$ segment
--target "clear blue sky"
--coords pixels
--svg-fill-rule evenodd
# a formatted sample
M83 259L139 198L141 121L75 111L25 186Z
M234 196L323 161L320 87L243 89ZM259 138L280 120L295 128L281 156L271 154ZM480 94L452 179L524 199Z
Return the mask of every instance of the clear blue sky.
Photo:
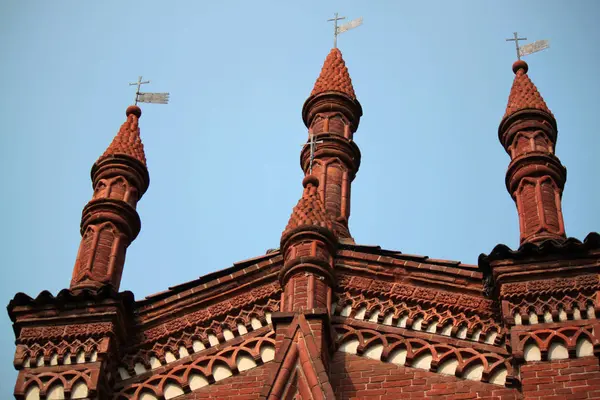
M143 297L278 247L280 235L302 190L299 154L307 133L301 119L301 107L310 92L332 43L332 26L325 21L337 11L351 19L364 16L364 26L342 35L339 42L365 114L355 138L363 154L362 165L352 189L351 231L359 244L378 244L385 248L474 263L481 252L488 252L498 243L518 246L517 211L503 184L509 159L496 137L513 77L514 45L503 41L516 30L531 40L550 39L552 48L527 58L532 78L559 122L557 154L569 171L563 202L567 234L581 239L600 228L599 148L600 38L600 2L547 0L511 2L489 1L200 1L10 1L0 4L0 132L1 221L2 229L0 301L5 304L20 290L34 297L45 288L55 294L68 286L80 239L79 226L82 208L91 197L90 168L122 124L135 91L126 85L141 75L153 82L146 90L171 92L170 105L144 105L141 126L151 179L150 188L138 206L143 231L129 249L121 287ZM7 314L0 317L0 398L12 398L14 338Z

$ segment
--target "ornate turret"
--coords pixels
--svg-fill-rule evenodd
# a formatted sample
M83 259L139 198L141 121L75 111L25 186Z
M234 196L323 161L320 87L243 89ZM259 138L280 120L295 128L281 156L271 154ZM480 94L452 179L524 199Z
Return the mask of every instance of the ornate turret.
M328 214L318 193L319 181L314 175L308 175L303 179L304 192L298 203L294 208L288 224L281 237L281 247L284 260L284 266L280 273L280 279L284 292L282 311L298 311L316 308L329 308L331 303L332 290L334 286L333 259L335 252L336 241L333 231L333 222Z
M306 175L313 174L321 182L318 191L327 212L333 220L333 229L338 240L354 242L347 227L350 214L350 205L351 183L359 169L361 155L358 147L353 140L353 136L358 127L362 113L361 105L356 98L350 77L339 49L333 48L327 57L310 97L304 103L302 114L303 120L309 131L309 138L319 143L314 150L313 163L311 172L311 147L306 145L301 154L301 165Z
M85 206L82 214L81 231L82 237L71 281L71 289L98 288L108 284L118 291L124 264L126 249L139 233L141 225L136 209L137 203L149 187L149 179L144 151L138 124L142 109L136 106L129 106L126 111L127 119L104 154L94 164L91 171L94 192L92 200Z
M272 320L276 336L276 353L281 355L270 367L270 381L263 389L261 398L275 399L284 398L297 398L295 392L313 393L314 398L331 399L335 398L329 378L328 365L334 350L334 333L330 320L332 299L335 282L333 262L336 250L337 240L334 233L334 224L318 192L319 179L313 175L307 175L303 181L304 190L301 198L294 208L288 224L281 237L281 248L284 264L279 274L279 278L283 292L281 296L280 312L273 314ZM286 389L290 381L297 382Z
M520 227L520 243L539 243L548 239L561 241L566 238L561 205L561 198L566 179L566 169L554 154L557 137L557 127L556 120L527 74L528 64L520 60L512 64L515 77L510 94L507 109L499 127L499 139L511 158L506 177L506 187L517 205Z

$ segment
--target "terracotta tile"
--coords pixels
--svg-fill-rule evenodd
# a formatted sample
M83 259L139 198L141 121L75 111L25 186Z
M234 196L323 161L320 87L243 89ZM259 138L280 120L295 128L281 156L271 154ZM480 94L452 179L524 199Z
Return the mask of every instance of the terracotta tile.
M341 53L339 49L335 48L334 47L328 55L325 61L320 74L316 82L311 95L314 95L330 91L337 91L345 94L353 99L357 99L352 84L351 79Z

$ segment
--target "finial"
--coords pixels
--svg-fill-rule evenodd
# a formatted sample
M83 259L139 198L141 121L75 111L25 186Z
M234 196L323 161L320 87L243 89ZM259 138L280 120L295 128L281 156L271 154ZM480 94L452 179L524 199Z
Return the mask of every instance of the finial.
M135 98L135 106L139 102L150 103L167 104L169 100L169 93L144 93L140 92L141 86L143 84L147 84L151 81L142 81L142 76L139 76L138 81L133 83L129 83L130 86L137 86Z
M140 118L142 113L141 108L136 105L130 105L126 110L126 116L128 116L132 114L136 116L138 118Z
M329 22L334 22L334 44L333 48L337 48L337 36L342 33L352 29L361 25L363 18L361 17L351 21L341 26L338 26L338 20L343 20L347 17L338 17L338 13L334 13L334 18L326 20Z
M521 60L517 60L519 61L514 62L512 68L513 72L516 74L521 69L523 69L525 74L526 73L528 72L528 65L525 61Z
M514 38L506 39L506 41L514 41L515 43L517 55L518 60L520 61L522 56L525 56L545 49L549 47L549 40L539 40L528 44L523 46L519 46L519 41L523 40L527 40L527 38L519 38L517 32L514 32Z
M306 188L310 185L314 186L316 189L319 185L319 181L317 177L311 174L308 175L304 177L302 184L304 188Z
M515 42L517 57L519 61L521 57L520 47L519 46L519 41L523 40L527 40L527 38L519 38L517 32L514 32L514 38L510 38L505 40L508 41L513 41Z

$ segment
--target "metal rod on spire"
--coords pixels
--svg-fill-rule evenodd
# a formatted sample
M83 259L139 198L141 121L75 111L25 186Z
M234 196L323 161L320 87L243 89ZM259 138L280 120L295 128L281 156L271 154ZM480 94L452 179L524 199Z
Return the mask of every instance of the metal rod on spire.
M337 21L339 20L343 20L346 18L344 17L338 17L338 13L337 12L333 15L335 15L333 19L328 19L327 21L329 22L333 21L334 23L334 48L337 48L337 36L339 32L338 31L338 25Z
M518 42L521 40L527 40L527 38L519 38L517 32L514 32L514 38L506 39L506 41L514 41L515 43L517 55L518 60L522 59L521 58L521 54L519 44Z
M345 25L338 26L337 21L345 19L345 17L338 17L338 13L335 13L335 18L327 20L330 21L334 21L334 48L337 48L337 36L342 33L355 28L361 25L363 21L362 17L355 19L344 24Z
M315 141L315 139L314 134L310 134L309 142L302 145L303 147L307 145L309 145L310 152L309 159L309 174L312 174L312 169L315 156L316 146L318 144L324 143L323 142L323 140L317 141Z
M134 83L129 83L130 86L137 86L137 88L135 96L135 104L136 106L138 102L138 98L140 94L141 85L144 84L148 84L150 83L149 79L148 81L142 81L142 76L139 76L138 81Z
M139 102L148 103L167 104L169 100L169 93L144 93L140 92L141 85L150 83L150 81L142 81L142 76L140 76L137 82L133 83L129 83L130 86L136 85L137 87L135 101L135 106Z

